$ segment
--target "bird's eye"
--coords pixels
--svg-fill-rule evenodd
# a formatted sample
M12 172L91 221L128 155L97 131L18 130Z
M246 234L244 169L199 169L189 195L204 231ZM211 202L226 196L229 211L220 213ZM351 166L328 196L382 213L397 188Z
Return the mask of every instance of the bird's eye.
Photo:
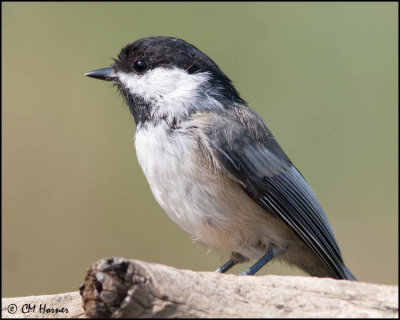
M134 67L135 71L139 72L137 73L142 73L146 71L148 68L148 63L144 60L138 60L134 62Z

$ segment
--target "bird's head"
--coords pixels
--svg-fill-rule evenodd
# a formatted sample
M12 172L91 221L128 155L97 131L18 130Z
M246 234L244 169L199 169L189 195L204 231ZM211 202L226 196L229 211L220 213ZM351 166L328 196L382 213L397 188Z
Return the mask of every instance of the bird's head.
M138 125L149 123L156 124L163 120L184 118L194 112L218 110L226 108L235 103L242 103L243 101L229 79L220 69L216 63L194 46L181 39L170 37L157 36L141 39L125 46L114 61L111 67L95 70L84 75L103 80L111 81L116 85L126 101Z

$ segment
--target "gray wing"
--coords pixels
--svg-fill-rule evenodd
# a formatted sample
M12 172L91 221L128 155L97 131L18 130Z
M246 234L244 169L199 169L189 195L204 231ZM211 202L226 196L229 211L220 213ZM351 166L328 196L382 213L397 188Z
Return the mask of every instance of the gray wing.
M243 190L259 205L266 210L280 217L315 254L320 258L335 278L344 279L349 278L337 243L325 214L311 188L280 147L262 120L251 109L239 107L218 115L203 115L198 118L208 117L197 122L210 151L220 167L227 172L229 176L238 182Z

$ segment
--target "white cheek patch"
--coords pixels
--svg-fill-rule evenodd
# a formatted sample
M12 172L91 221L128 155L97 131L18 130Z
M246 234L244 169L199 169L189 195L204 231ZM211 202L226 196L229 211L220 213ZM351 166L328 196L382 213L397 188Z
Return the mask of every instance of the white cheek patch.
M196 89L210 78L208 73L189 74L184 70L176 68L157 68L152 70L151 70L142 75L138 75L133 73L129 74L121 72L118 72L118 76L120 80L125 87L132 95L136 95L141 97L147 101L154 100L158 101L163 100L166 102L171 102L171 100L178 100L186 97L190 97L196 94Z
M212 75L206 72L203 73L189 74L185 70L176 68L157 68L147 72L141 76L133 73L129 74L121 72L117 74L121 82L128 91L133 95L139 96L149 103L150 113L153 118L163 118L184 117L195 110L201 111L208 110L224 109L223 105L215 99L217 88L211 88L207 83Z

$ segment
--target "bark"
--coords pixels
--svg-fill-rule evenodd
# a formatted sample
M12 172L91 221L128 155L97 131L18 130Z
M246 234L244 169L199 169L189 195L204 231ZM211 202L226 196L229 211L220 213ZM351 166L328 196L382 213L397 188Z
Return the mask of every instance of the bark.
M76 305L83 301L83 308L87 317L114 317L157 317L161 318L170 317L184 318L203 317L245 317L249 318L272 317L376 317L398 318L398 287L324 278L276 276L246 276L242 277L208 272L195 272L187 270L180 270L167 266L120 258L101 259L89 268L84 284L80 288L82 299L77 293L49 296L3 299L2 317L10 317L7 308L11 303L18 304L15 299L24 299L25 303L32 303L33 299L49 304L57 298L66 303L66 296ZM62 317L82 317L82 309L76 307L73 312L61 314ZM18 317L32 316L32 314L19 314ZM54 303L53 307L68 306ZM48 316L41 313L41 317Z

